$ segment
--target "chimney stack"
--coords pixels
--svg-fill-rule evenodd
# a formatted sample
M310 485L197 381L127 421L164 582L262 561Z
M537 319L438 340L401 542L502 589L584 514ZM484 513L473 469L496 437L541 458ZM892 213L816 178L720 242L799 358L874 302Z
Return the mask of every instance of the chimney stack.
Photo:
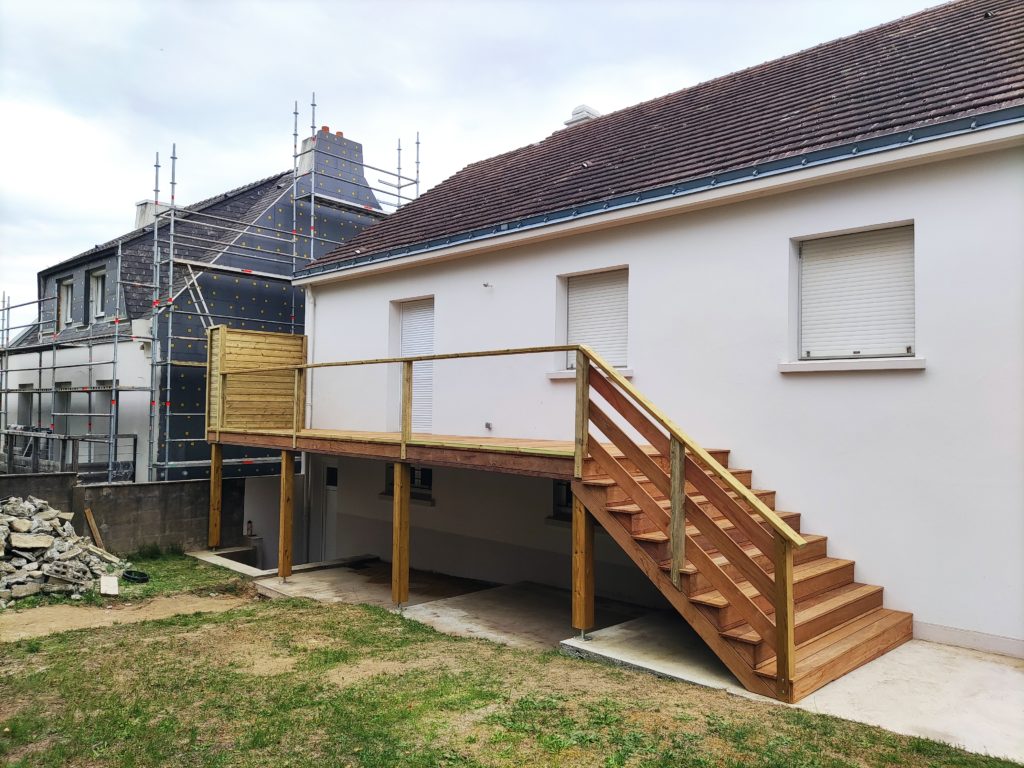
M581 104L572 110L571 118L563 123L569 127L599 117L601 113L586 104Z

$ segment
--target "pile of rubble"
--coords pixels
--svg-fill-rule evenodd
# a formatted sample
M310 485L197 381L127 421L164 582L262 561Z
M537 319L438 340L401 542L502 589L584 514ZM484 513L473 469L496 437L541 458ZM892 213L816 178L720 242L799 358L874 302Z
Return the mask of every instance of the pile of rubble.
M0 609L11 601L39 593L46 594L61 593L68 594L74 599L82 593L94 589L100 576L110 574L120 575L129 565L113 555L95 546L87 539L76 535L71 523L74 514L51 508L47 501L30 496L25 499L12 496L0 502Z

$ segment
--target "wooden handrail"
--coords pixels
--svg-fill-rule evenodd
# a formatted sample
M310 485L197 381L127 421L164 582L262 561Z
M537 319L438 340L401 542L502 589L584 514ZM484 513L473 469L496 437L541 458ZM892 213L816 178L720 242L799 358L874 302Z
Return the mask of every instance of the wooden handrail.
M738 480L710 454L684 432L665 414L645 397L611 365L587 345L567 344L410 356L401 356L343 361L229 370L222 369L221 374L250 374L323 368L446 360L577 351L578 357L586 357L591 365L577 368L577 379L586 374L592 365L598 367L609 380L625 393L658 424L695 456L758 513L777 534L799 549L808 543ZM586 439L577 433L576 440ZM577 430L581 420L577 417Z
M586 345L580 345L581 349L595 366L601 369L609 379L625 392L644 410L673 437L725 482L728 487L735 492L745 501L772 527L775 532L796 547L800 548L806 545L806 540L760 500L711 455L684 432L666 415L645 397L611 365L604 360Z
M227 370L223 372L231 374L277 372L298 369L310 369L364 365L413 362L505 356L576 351L586 348L582 345L551 345L544 346L488 350L454 353L443 353L413 356L402 356L304 364ZM587 356L593 359L593 352L588 352Z

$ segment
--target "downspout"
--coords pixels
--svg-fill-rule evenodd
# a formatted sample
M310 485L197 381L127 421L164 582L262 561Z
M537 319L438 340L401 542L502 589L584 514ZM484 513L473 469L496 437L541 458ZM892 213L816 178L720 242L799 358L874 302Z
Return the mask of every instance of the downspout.
M303 482L303 515L305 531L305 553L306 563L311 562L311 529L312 507L311 491L312 487L311 476L311 467L308 453L303 451L301 459ZM315 313L315 302L313 290L311 286L305 289L304 322L304 332L307 337L307 363L315 361L315 336L312 332ZM312 390L313 370L307 370L305 407L306 411L303 415L303 427L310 427L312 422ZM323 525L321 524L319 562L324 559L324 546Z

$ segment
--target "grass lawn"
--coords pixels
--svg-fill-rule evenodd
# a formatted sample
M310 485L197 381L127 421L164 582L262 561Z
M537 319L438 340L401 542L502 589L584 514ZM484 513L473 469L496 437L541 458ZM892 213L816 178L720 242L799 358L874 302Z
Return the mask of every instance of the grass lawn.
M700 766L999 766L1011 763L972 755L930 741L898 736L873 727L745 699L709 689L550 653L518 651L484 641L455 638L376 608L296 601L254 602L224 613L182 616L138 624L69 632L0 646L0 757L10 766L338 766L424 768L448 766L642 766L653 768Z
M15 611L46 605L74 604L81 605L103 605L137 601L148 598L185 592L211 592L235 594L244 590L248 583L244 578L228 570L207 564L177 552L163 552L158 548L153 547L126 557L133 564L132 569L146 572L150 577L150 582L143 584L120 581L120 594L116 597L101 596L98 592L84 593L81 600L73 601L65 595L36 595L13 602L5 609L0 610Z

